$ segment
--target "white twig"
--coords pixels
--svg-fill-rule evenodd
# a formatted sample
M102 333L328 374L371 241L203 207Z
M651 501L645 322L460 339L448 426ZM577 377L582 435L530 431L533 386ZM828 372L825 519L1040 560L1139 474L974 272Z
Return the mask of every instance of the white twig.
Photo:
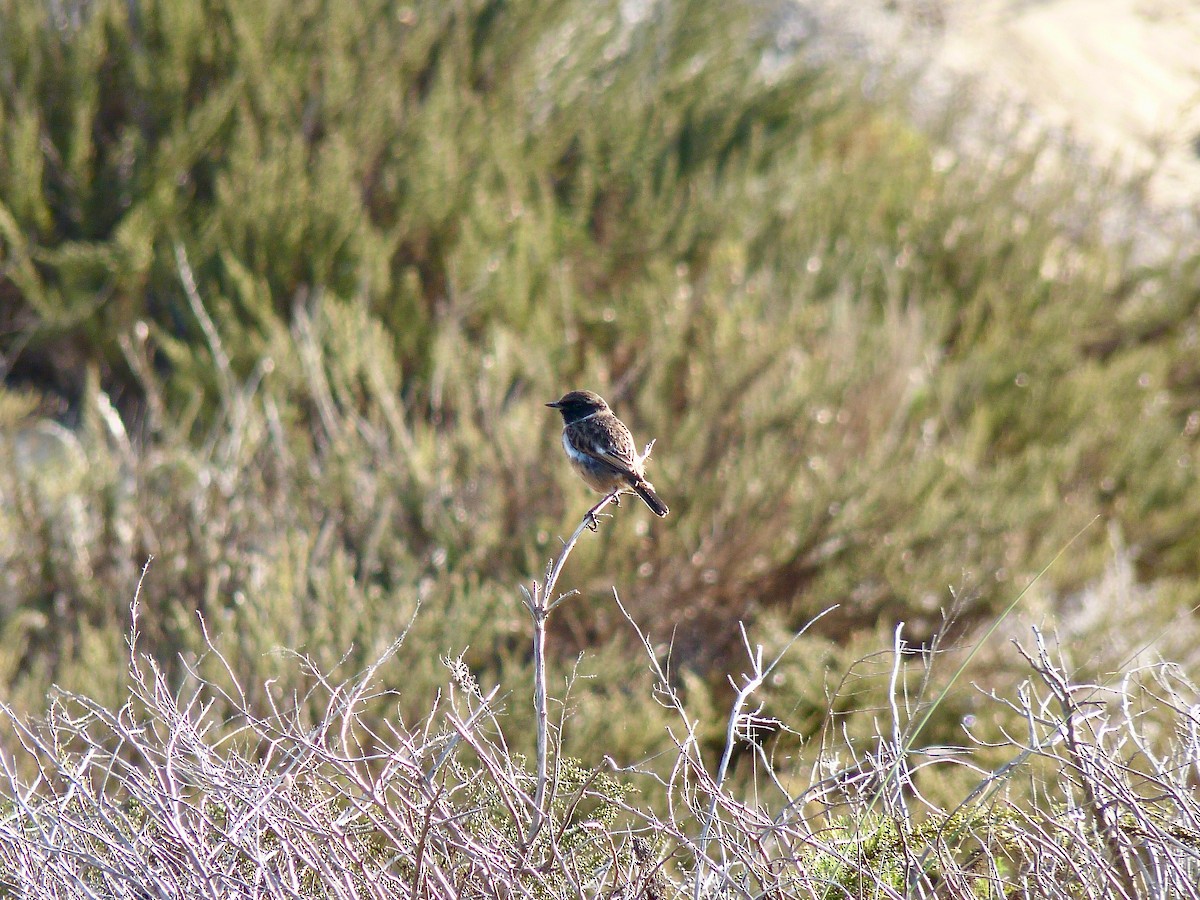
M555 560L548 564L544 583L533 582L531 590L522 587L523 601L532 619L533 633L534 701L536 726L536 750L537 782L532 823L525 843L529 846L537 835L544 821L546 810L548 780L549 738L548 703L546 684L546 640L548 615L561 603L578 592L572 591L554 598L554 591L566 561L583 532L589 528L596 529L598 513L616 499L619 493L614 492L607 495L587 512Z

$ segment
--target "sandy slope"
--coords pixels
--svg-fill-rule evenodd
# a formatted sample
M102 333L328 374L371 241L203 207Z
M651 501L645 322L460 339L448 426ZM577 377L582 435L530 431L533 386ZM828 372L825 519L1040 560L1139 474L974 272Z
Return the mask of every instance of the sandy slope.
M1125 173L1149 173L1144 198L1164 228L1200 231L1200 2L1193 0L795 0L804 16L840 49L883 67L891 65L922 73L921 88L931 105L948 102L975 84L978 104L1036 121L1038 127L1084 147L1093 163L1118 164Z

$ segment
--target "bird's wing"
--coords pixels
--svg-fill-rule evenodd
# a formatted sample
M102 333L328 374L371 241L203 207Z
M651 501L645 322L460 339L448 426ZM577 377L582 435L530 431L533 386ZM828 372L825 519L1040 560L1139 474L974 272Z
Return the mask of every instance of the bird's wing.
M577 448L587 455L609 466L619 473L642 478L640 467L631 437L623 426L607 423L589 439L584 439L576 442Z

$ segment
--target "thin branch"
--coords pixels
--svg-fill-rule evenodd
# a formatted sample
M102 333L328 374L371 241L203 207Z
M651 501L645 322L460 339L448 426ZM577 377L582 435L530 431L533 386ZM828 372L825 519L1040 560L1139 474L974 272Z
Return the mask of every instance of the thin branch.
M560 603L577 594L575 590L556 598L553 594L568 557L586 529L597 530L597 515L618 497L618 492L611 492L587 512L555 560L548 565L544 584L533 583L531 589L522 588L524 603L531 616L533 627L534 706L535 706L537 783L534 801L534 814L529 833L525 840L526 846L530 846L542 827L546 812L546 796L548 783L549 735L548 702L546 683L546 653L547 623L550 614Z

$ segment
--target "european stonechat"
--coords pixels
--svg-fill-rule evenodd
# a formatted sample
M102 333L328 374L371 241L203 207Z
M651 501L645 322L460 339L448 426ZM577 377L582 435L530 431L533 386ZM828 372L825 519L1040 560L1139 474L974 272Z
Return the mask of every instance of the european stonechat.
M564 422L562 443L573 469L590 488L606 495L628 490L637 494L656 515L663 517L670 512L645 477L643 465L645 459L638 454L630 430L613 413L603 398L590 391L570 391L558 400L545 405L560 411Z

